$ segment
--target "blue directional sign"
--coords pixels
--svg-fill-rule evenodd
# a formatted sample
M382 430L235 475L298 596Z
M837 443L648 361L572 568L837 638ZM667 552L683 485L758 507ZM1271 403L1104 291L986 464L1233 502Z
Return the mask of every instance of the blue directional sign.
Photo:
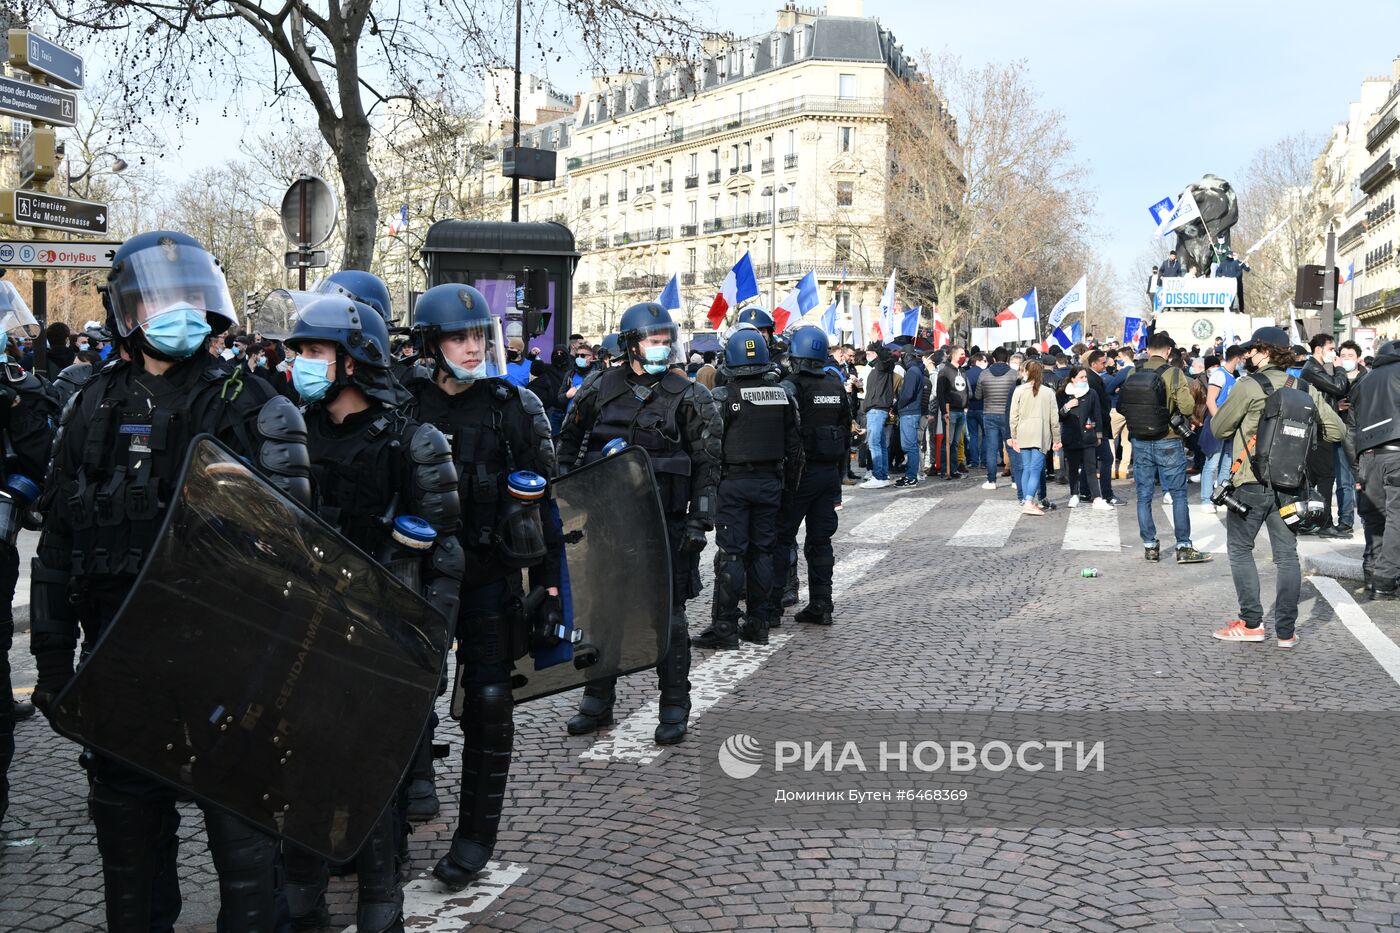
M16 28L9 33L10 62L20 69L46 76L50 81L71 89L81 89L84 85L84 65L82 57L57 45L34 32Z
M68 91L6 77L0 77L0 113L57 126L71 127L75 125L76 95Z

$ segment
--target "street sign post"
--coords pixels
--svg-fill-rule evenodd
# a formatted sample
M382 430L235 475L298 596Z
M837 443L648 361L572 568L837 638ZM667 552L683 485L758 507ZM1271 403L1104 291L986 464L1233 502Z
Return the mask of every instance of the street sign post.
M284 253L284 264L286 269L298 269L326 267L328 263L328 255L326 250L312 250L303 252L296 250Z
M315 265L307 260L312 254L312 248L324 242L334 230L338 216L338 205L334 194L329 185L318 176L303 173L289 187L281 203L281 219L284 233L300 258L295 264L287 259L287 268L298 268L299 288L304 290L306 286L306 269Z
M8 34L9 58L12 64L21 69L46 76L50 81L71 89L80 89L84 86L83 63L82 57L57 45L34 32L23 29L11 29Z
M109 269L116 250L121 244L117 242L92 241L88 242L60 241L18 241L0 240L0 268L55 269Z
M76 124L76 95L68 91L7 77L0 77L0 113L57 126L72 127Z
M98 235L106 234L108 230L108 206L102 203L49 194L38 191L7 190L0 192L0 222L83 234Z
M54 129L46 127L37 127L20 142L18 166L20 187L28 187L34 182L46 182L54 177L57 167L58 148Z

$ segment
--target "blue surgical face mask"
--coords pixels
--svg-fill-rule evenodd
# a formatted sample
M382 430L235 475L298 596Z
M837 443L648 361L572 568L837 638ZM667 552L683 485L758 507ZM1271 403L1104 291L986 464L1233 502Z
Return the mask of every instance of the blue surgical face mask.
M575 362L578 369L587 369L592 365L592 361L584 357L580 356L575 358ZM0 345L0 349L2 349L4 345Z
M200 348L211 331L204 312L186 303L182 303L172 307L144 324L142 328L148 341L154 349L167 356L177 359L187 358Z
M453 379L459 382L473 382L487 377L487 367L484 361L471 369L457 365L444 357L442 361Z
M315 402L324 399L332 384L328 376L330 361L308 359L304 356L298 356L292 366L292 379L294 387L302 399L307 402Z
M643 367L647 373L655 375L662 374L669 368L672 348L668 346L651 346L644 349L645 360Z

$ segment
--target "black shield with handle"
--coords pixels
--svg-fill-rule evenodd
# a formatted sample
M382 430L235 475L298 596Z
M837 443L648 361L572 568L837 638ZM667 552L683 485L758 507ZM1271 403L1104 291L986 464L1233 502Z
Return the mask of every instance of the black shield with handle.
M209 436L193 441L179 487L156 546L124 603L66 689L56 699L50 716L59 732L333 861L354 855L392 799L434 704L450 635L447 621L424 600L321 520L277 491L243 461Z

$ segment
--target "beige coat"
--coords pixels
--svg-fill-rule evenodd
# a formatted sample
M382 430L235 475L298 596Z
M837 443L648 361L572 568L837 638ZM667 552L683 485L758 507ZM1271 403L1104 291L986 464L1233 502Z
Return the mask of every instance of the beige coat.
M1045 384L1041 386L1038 394L1033 395L1030 383L1023 383L1014 390L1010 406L1010 437L1017 442L1021 448L1036 448L1047 451L1051 450L1054 444L1060 442L1060 429L1055 392Z

